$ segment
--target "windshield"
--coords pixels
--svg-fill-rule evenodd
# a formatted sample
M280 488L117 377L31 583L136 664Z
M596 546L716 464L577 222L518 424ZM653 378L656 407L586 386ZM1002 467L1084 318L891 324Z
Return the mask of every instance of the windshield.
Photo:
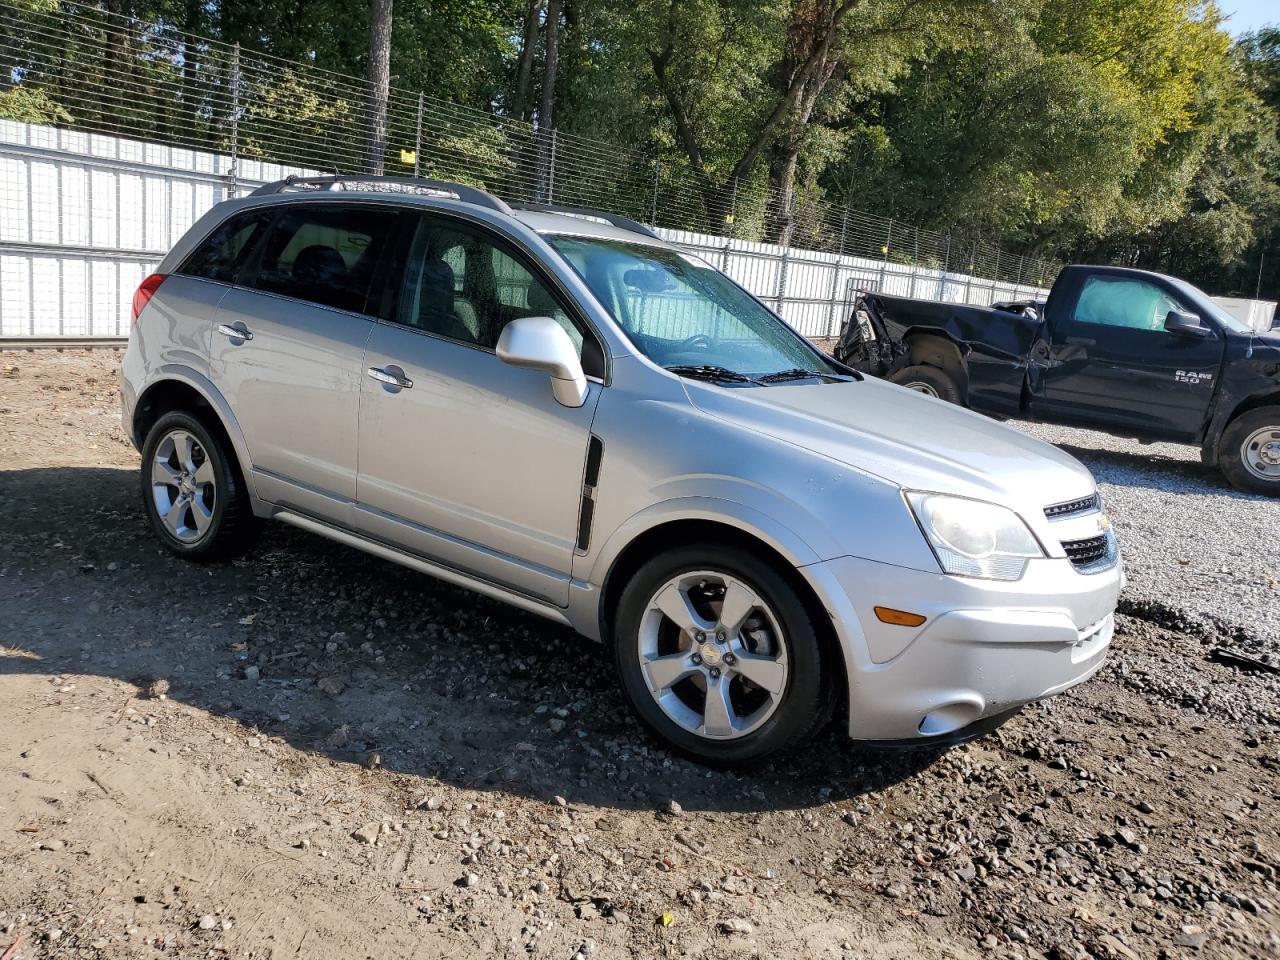
M727 382L755 383L758 376L783 374L799 380L807 376L837 379L841 377L788 326L720 272L698 258L679 251L640 243L574 236L550 236L547 240L569 263L640 351L653 361L677 372Z
M1191 295L1192 300L1226 329L1239 333L1249 333L1251 328L1212 301L1208 294L1183 280L1170 277L1171 282L1180 290Z

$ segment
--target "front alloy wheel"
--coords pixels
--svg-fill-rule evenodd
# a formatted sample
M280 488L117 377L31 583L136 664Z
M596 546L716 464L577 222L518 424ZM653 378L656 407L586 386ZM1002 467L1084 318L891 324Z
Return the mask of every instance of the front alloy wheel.
M652 697L666 716L683 729L709 739L731 739L749 735L772 716L782 699L788 676L787 651L776 616L748 585L735 578L711 571L698 571L671 579L651 598L639 631L638 658Z
M796 746L829 716L830 702L815 629L792 583L772 566L743 551L712 548L685 548L662 555L640 569L624 592L619 606L614 643L624 691L641 719L676 749L702 762L725 765L754 759Z

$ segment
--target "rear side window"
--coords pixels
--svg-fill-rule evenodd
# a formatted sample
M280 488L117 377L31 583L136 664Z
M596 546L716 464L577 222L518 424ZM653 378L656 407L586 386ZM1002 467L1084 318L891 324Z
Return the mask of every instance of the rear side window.
M215 229L180 266L177 272L183 275L230 283L234 282L237 270L250 250L255 239L261 236L270 218L269 214L260 210L246 212L230 217Z
M282 209L265 241L255 270L246 283L258 289L352 312L367 312L376 266L391 237L397 217L395 210L332 204L320 206L289 206Z

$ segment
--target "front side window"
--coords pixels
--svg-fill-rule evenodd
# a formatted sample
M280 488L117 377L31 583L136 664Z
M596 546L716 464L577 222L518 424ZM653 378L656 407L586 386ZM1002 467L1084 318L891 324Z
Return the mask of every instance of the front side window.
M801 375L834 379L840 376L790 328L724 275L700 259L677 250L646 244L608 239L565 235L548 238L550 243L565 258L632 341L651 360L678 373L749 379L770 375Z
M394 230L397 214L393 209L327 204L312 206L286 206L280 212L268 236L255 273L248 281L254 288L352 312L368 312L376 308L371 295L376 265Z
M244 257L270 220L270 213L260 210L252 210L228 218L203 240L178 269L178 274L229 283L234 282L237 271Z
M1076 322L1150 331L1163 331L1167 316L1171 311L1188 312L1179 301L1160 287L1147 281L1128 277L1093 276L1086 279L1076 305L1073 318Z
M424 215L419 224L409 251L396 316L398 322L434 335L493 350L505 325L519 317L550 316L562 326L583 356L584 332L554 298L543 282L528 269L497 238L467 224Z

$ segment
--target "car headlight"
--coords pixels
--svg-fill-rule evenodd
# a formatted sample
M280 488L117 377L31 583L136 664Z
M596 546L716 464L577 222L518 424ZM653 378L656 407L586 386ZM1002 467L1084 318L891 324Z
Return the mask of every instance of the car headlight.
M941 567L947 574L1001 580L1017 580L1022 576L1028 559L1044 557L1043 549L1021 518L1012 510L998 505L970 499L930 493L906 492L907 500Z

